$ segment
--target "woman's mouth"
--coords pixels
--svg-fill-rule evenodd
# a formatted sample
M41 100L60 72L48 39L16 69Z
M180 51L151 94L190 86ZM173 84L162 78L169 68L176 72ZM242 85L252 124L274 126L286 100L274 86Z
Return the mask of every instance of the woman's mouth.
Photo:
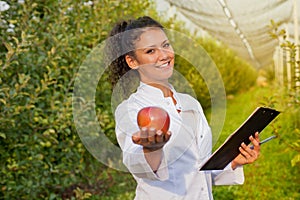
M170 62L171 61L167 62L161 65L157 66L157 68L163 69L169 67L170 66Z

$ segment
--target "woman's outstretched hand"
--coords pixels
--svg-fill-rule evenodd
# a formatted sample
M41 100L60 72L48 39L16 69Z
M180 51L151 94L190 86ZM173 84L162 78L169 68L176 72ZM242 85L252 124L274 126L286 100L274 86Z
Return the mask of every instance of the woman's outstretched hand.
M238 166L252 163L258 159L260 152L260 144L259 135L257 131L255 134L255 137L251 136L250 135L249 139L253 145L251 148L249 144L248 146L245 144L243 142L239 148L240 154L231 162L232 169L234 169Z
M162 148L169 140L171 136L171 132L169 131L168 131L165 133L164 133L160 130L156 130L155 128L151 128L143 127L143 128L132 136L132 141L136 144L142 145L144 149L145 150L150 152L155 151Z

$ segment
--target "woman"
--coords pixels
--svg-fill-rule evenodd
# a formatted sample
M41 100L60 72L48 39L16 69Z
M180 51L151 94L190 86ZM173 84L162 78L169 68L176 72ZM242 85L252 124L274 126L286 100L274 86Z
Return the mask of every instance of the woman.
M116 25L111 32L110 36L114 38L109 42L110 55L118 57L111 65L111 81L115 85L120 78L131 70L139 75L140 84L136 91L126 100L119 104L115 112L116 124L116 133L119 144L123 152L123 161L137 182L136 195L135 199L147 200L170 199L213 199L212 192L212 185L243 184L244 178L242 165L254 162L258 158L260 150L258 133L253 137L249 138L255 148L241 144L240 153L224 170L214 171L198 171L201 164L211 155L212 145L212 138L211 131L199 102L189 95L176 92L168 80L172 76L174 64L174 52L161 24L149 17L145 16L128 22L124 21ZM137 122L137 114L140 109L149 106L158 106L167 111L170 116L171 122L169 130L165 133L160 130L143 127L139 128Z

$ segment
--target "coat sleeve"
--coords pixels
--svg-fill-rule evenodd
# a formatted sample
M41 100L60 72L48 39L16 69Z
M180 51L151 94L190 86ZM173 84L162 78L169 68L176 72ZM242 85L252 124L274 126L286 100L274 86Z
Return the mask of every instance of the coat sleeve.
M154 173L145 158L144 155L142 146L137 144L133 143L132 138L132 134L139 131L136 119L137 115L139 109L132 104L127 103L129 102L125 102L120 104L116 110L115 114L116 124L116 132L117 140L122 150L123 154L123 162L130 172L134 175L139 178L143 178L155 180L166 180L168 177L168 171L166 161L163 155L162 159L161 164L159 168L156 173Z
M225 170L220 170L212 171L212 181L213 185L228 185L243 184L244 182L244 176L243 167L241 166L237 167L234 171L231 167L231 163L230 163L223 169Z

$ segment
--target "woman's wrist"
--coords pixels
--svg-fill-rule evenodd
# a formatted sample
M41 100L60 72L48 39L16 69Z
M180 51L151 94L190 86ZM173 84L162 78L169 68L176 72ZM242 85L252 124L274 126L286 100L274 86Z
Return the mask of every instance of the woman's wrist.
M234 171L238 166L241 166L233 160L231 163L231 167Z
M162 149L163 146L159 146L161 147L143 147L143 152L145 153L149 153L157 151Z
M144 155L147 161L154 173L156 173L160 165L162 158L163 153L162 148L162 147L160 148L155 150L153 149L146 148L144 147L143 149Z

